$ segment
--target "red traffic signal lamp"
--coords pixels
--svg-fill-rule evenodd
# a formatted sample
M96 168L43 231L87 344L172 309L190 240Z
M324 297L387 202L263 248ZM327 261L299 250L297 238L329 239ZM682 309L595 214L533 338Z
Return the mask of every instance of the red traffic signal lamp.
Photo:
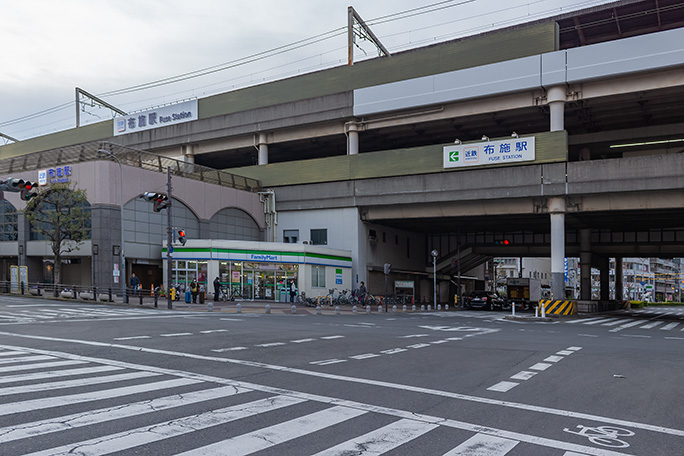
M495 245L510 245L510 241L507 239L503 239L501 240L497 240L495 241Z
M5 191L16 192L21 192L21 198L23 201L27 201L36 196L37 196L37 184L33 182L17 178L8 178L6 181L0 182L0 189Z
M167 195L162 193L146 192L142 194L141 193L140 198L144 199L153 203L153 209L155 212L159 212L162 210L167 208L170 204L170 202Z
M183 230L178 230L178 239L181 244L181 245L185 245L186 243L185 231Z

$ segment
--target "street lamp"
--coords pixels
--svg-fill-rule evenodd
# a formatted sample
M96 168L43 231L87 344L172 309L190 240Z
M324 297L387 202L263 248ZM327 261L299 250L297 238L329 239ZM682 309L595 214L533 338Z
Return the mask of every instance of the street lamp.
M123 170L122 165L119 159L109 151L99 148L97 152L102 154L115 161L119 165L120 171L120 198L121 202L120 207L121 229L121 246L120 250L121 266L121 289L123 304L128 302L126 286L127 277L126 272L125 246L124 229L124 213L123 180Z
M434 291L433 297L435 309L436 309L437 305L437 293L436 282L437 284L436 277L436 260L439 254L437 250L433 249L431 252L431 254L433 258L433 293Z

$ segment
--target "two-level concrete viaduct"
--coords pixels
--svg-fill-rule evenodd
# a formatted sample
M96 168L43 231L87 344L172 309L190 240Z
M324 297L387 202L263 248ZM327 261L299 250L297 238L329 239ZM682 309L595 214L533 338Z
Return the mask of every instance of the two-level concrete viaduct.
M353 283L364 280L377 292L383 292L383 263L392 263L392 280L415 280L417 289L431 287L431 249L438 249L441 274L455 275L453 259L460 258L460 274L489 256L551 256L554 298L564 298L563 261L567 255L582 258L582 298L590 297L590 265L599 266L607 278L607 258L633 256L684 257L684 2L680 0L624 0L562 16L261 85L198 100L199 112L197 121L112 137L113 122L105 122L1 147L1 158L102 139L253 178L276 193L278 224L269 240L325 242L332 247L353 251ZM534 158L514 163L452 167L446 152L461 144L460 153L511 140L535 139ZM504 248L494 243L505 235L514 241Z

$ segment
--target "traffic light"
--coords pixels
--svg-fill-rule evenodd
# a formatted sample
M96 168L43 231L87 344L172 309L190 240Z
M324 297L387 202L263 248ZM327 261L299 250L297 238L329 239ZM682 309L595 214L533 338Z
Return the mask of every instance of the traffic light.
M178 241L182 244L180 245L184 245L186 244L185 231L183 230L179 230L178 233Z
M385 263L384 266L384 274L386 275L390 274L391 270L391 264L389 263Z
M503 239L501 240L497 240L495 241L495 245L510 245L510 241L507 239Z
M169 206L170 202L166 194L151 192L145 192L139 196L147 201L153 202L153 209L155 212L159 212Z
M37 189L38 185L36 183L17 178L8 178L8 179L0 183L0 190L8 191L13 192L21 192L21 199L24 201L28 201L33 197L37 196Z

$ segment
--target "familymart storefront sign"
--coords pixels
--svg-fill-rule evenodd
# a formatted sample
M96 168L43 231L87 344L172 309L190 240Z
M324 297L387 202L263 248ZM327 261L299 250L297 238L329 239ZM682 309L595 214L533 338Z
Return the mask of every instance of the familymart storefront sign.
M535 137L522 137L503 140L481 142L466 144L451 145L443 147L443 168L452 168L525 162L535 160Z

